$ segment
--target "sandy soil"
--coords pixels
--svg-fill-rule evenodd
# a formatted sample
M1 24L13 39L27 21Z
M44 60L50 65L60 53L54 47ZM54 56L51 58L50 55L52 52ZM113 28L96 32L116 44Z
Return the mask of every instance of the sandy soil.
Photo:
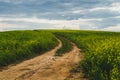
M86 80L82 78L82 74L76 74L78 75L77 78L75 74L75 76L70 73L70 70L74 67L75 67L78 62L79 62L82 57L81 52L80 54L80 49L78 48L74 45L72 51L71 51L60 57L58 57L54 56L55 52L62 46L62 44L60 40L57 41L59 41L59 45L50 51L47 52L42 55L39 56L29 60L27 60L14 66L9 66L8 69L4 70L3 69L0 73L0 80L84 80ZM78 78L79 76L79 79Z

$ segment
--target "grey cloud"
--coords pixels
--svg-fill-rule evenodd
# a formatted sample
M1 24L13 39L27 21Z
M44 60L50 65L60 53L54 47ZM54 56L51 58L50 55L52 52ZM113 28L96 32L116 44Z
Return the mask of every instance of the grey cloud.
M106 18L100 21L90 21L93 23L97 25L99 29L103 29L110 26L115 26L120 23L120 19L118 18L119 19L115 18Z
M100 29L103 28L110 26L113 26L119 23L120 23L120 20L112 17L120 16L120 13L108 10L90 11L92 9L98 7L110 7L112 3L116 3L120 2L120 0L26 0L0 0L0 17L9 17L13 18L28 17L36 17L41 19L45 19L62 20L71 20L86 19L90 19L94 18L96 19L101 18L104 20L100 21L89 21L91 22L99 27ZM23 23L23 24L27 25L31 25L34 26L33 24ZM13 24L13 22L8 22L10 25L10 23ZM78 9L78 12L74 12L72 11L77 11ZM17 24L19 24L18 22Z

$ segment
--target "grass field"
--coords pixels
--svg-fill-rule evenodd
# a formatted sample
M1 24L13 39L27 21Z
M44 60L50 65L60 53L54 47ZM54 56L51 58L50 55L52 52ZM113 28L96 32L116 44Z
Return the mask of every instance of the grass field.
M81 48L84 53L84 57L82 61L83 62L80 62L79 66L85 74L85 76L89 78L91 80L120 80L120 33L114 32L106 32L90 31L65 31L60 33L62 34L60 35L64 35L67 38L75 43L76 43L76 45L80 48Z
M54 32L54 33L58 39L60 39L62 42L62 47L59 49L57 51L55 55L57 56L61 56L65 53L71 51L73 46L71 42L72 41L70 41L67 39L62 35L57 32Z
M61 54L66 52L70 50L72 46L70 42L72 41L73 42L81 49L82 49L84 57L82 61L79 64L79 69L83 69L82 70L85 75L85 76L89 78L89 80L120 80L120 33L114 32L93 31L83 31L71 30L47 31L43 30L45 31L18 31L4 32L0 32L0 66L8 65L9 64L17 61L26 59L27 58L31 58L35 56L51 49L55 47L58 43L55 37L56 36L62 41L63 45L57 52L58 54L56 55L61 55Z
M9 32L0 32L0 66L4 66L9 64L15 62L29 58L31 58L42 53L51 49L55 47L58 43L56 39L55 38L55 34L54 36L51 32L47 31L43 32L45 31L13 31Z

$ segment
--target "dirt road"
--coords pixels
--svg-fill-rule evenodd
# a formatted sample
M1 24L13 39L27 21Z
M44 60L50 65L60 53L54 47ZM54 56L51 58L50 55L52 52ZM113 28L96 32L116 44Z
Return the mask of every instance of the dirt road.
M68 77L72 74L70 74L70 70L79 62L82 56L80 53L79 47L78 49L74 44L72 51L71 51L60 57L58 57L54 56L55 52L62 46L62 44L60 40L57 41L59 41L59 45L50 51L47 52L42 55L39 56L29 60L27 60L21 63L14 66L9 66L8 69L4 70L0 72L0 80L85 80L81 78L82 79L76 79L78 78L74 79Z

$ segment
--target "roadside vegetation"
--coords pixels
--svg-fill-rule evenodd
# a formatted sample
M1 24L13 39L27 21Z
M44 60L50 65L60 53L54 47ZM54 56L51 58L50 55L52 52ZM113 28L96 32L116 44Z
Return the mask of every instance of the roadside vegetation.
M62 46L56 53L55 55L61 55L71 50L72 49L72 45L71 42L74 42L81 50L82 48L84 58L82 60L77 68L82 70L86 77L90 80L120 80L120 33L116 32L112 32L96 31L88 31L70 30L55 30L51 31L47 30L36 30L34 31L14 31L4 32L0 32L0 66L4 66L12 63L15 62L34 57L34 56L42 54L42 53L51 49L58 45L58 40L57 42L56 37L60 39L61 40L63 45Z
M56 32L55 34L57 38L61 40L62 44L62 47L59 49L57 51L55 55L58 56L62 56L63 54L68 52L71 51L73 46L71 41L70 41L63 36L65 35L62 35Z
M56 45L57 47L58 41L56 39L55 34L54 36L51 32L47 31L10 31L8 32L0 32L0 66L5 66L11 63L17 62L22 60L34 57L34 56L42 54L42 53L51 49L55 47Z
M82 61L82 62L79 63L79 68L77 69L82 69L82 70L85 75L85 77L88 77L89 79L90 80L120 80L120 33L114 32L107 32L91 31L63 31L65 32L61 32L61 35L65 34L64 35L64 36L75 43L76 43L77 46L82 49L83 52L84 50L84 57Z

